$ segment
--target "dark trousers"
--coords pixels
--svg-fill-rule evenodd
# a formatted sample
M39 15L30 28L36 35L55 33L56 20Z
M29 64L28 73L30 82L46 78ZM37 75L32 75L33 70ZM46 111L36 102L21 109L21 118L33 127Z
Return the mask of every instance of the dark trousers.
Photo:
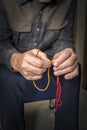
M0 65L0 118L3 130L24 130L24 102L25 102L24 98L24 94L26 90L27 87L29 87L28 85L28 81L23 78L19 73L15 72L14 72L10 70L4 66ZM61 79L62 90L61 99L63 104L61 107L57 108L57 110L55 113L55 130L79 130L78 125L78 113L79 99L80 81L80 75L75 78L71 80L65 80L63 76L61 76L60 81ZM29 94L31 93L30 91Z

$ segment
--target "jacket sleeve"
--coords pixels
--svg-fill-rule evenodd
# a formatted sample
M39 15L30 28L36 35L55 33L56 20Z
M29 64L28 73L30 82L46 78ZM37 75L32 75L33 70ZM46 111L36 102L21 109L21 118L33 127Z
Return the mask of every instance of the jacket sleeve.
M3 8L2 0L0 0L0 64L3 64L9 67L10 69L10 58L12 54L13 53L18 51L13 47L11 37L11 31L9 27L7 19Z
M73 28L74 22L74 17L76 9L77 2L75 1L77 0L72 0L72 2L67 14L66 18L65 18L68 22L68 24L66 26L59 30L59 34L58 38L54 44L53 45L54 54L55 54L60 51L66 48L70 48L74 49L74 43L73 45L74 41L74 38L73 33L74 35L73 30L74 32Z

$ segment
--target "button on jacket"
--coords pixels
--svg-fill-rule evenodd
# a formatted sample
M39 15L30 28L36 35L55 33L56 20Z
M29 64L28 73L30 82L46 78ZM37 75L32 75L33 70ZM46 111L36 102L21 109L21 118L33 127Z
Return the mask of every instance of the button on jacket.
M68 47L69 48L73 48L73 15L75 10L76 4L76 0L54 0L48 4L42 4L37 1L39 0L0 0L0 64L4 64L8 66L10 69L10 59L11 55L15 52L21 52L21 53L31 49L38 48L47 53L48 56L52 58L54 54Z

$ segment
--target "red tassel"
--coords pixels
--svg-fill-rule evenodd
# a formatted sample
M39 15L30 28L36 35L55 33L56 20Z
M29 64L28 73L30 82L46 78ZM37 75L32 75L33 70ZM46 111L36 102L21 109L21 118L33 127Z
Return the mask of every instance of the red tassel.
M58 76L56 79L56 87L57 85L56 92L56 108L55 108L56 110L58 106L59 107L62 106L62 102L60 96L61 96L62 86L61 88L60 78Z

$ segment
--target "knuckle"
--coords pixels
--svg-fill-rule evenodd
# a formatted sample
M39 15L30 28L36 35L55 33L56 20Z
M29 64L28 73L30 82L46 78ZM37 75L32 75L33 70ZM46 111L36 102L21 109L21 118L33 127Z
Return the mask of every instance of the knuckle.
M66 52L65 50L66 54L68 54L72 52L70 48L66 48Z
M42 78L42 75L41 75L37 78L40 79Z
M38 65L39 68L42 68L43 66L42 62L41 64L40 62Z
M79 67L77 67L76 71L76 75L79 75Z
M76 60L78 57L76 53L75 56Z
M23 74L26 76L29 74L25 71L23 71Z
M21 69L25 70L26 67L24 62L22 62L21 65Z
M78 65L78 61L75 61L75 66L76 64L77 69L79 69Z
M26 77L23 73L24 78L28 80L30 79L27 75Z
M26 53L24 54L24 58L28 57L28 55L30 54Z
M67 52L71 53L75 53L74 52L72 48L67 48Z
M75 60L77 60L77 56L78 58L77 54L74 53L72 54Z
M74 67L71 65L73 64L73 60L71 59L69 59L68 65L72 67L70 68Z
M73 72L73 74L77 75L79 72L78 67L74 66L71 66L70 69L71 72Z
M34 77L29 77L28 80L34 80Z
M41 70L37 71L37 74L41 75L43 72L42 68Z
M69 66L68 72L72 72L74 69L72 65L70 68Z
M79 72L77 67L76 69L73 73L73 77L74 77L78 76Z
M32 80L38 80L42 78L42 75L38 75L40 76L35 76L30 79Z
M47 57L46 53L43 53L43 56L46 57Z
M68 51L67 50L64 54L64 58L65 56L67 58L69 55Z

